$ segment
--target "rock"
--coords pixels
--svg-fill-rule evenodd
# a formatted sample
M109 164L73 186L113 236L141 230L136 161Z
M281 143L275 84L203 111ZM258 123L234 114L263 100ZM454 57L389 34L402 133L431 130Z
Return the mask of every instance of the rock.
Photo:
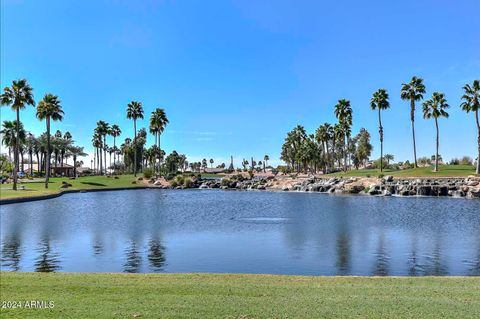
M480 183L480 182L473 180L471 180L467 182L467 186L478 186Z
M392 196L392 193L388 190L384 190L383 193L384 196Z
M466 196L468 197L466 198L476 198L476 199L480 198L480 188L469 188L469 190Z
M394 180L393 176L389 175L388 175L384 177L384 180L387 182L393 182L393 178Z
M424 196L430 196L431 194L431 187L429 186L418 186L417 189L417 195Z
M156 186L162 185L161 181L159 180L155 181L153 184Z
M205 183L204 183L200 185L199 188L200 189L208 189L209 188L207 184Z
M259 190L264 190L267 188L263 185L258 185L257 188Z
M289 187L286 185L285 184L282 188L282 191L289 191Z

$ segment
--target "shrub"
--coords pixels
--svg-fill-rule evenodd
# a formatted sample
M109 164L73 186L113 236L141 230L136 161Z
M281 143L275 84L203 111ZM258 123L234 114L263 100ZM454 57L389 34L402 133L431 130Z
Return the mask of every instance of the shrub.
M471 157L467 156L463 156L461 160L460 159L460 164L463 165L473 165L473 161Z
M384 176L384 174L380 174L379 173L378 178L383 178Z
M366 177L369 178L372 176L369 174L367 174Z
M146 168L145 170L144 168L143 174L144 178L149 179L151 178L153 174L153 170L150 168Z
M174 188L178 186L178 182L175 180L174 179L171 183L171 186Z
M248 171L248 173L251 180L254 176L254 172L251 170Z
M194 184L192 180L190 178L186 178L185 180L184 178L184 186L187 188L192 188Z
M228 186L230 184L231 180L227 178L223 178L221 181L221 185L224 186Z
M183 175L178 175L176 178L176 180L177 184L181 186L182 185L184 185L185 177L184 179Z
M142 181L143 179L143 177L138 177L138 181Z

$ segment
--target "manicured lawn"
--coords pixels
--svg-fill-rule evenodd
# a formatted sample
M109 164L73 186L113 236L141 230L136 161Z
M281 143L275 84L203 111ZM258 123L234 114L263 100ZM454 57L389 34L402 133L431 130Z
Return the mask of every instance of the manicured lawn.
M372 177L377 177L381 174L386 175L390 175L400 177L465 177L469 175L475 175L475 169L473 166L465 165L441 165L439 168L439 172L434 172L432 167L424 167L413 169L399 170L385 169L382 174L379 169L370 169L352 170L345 173L342 172L325 175L328 176L340 176L351 177L349 176L364 177L368 175Z
M22 180L23 182L17 186L19 186L17 191L12 191L12 184L4 184L0 185L0 198L5 199L19 197L39 196L57 193L61 191L62 180L73 185L67 189L69 190L88 189L101 189L123 187L127 187L144 186L141 181L137 181L135 185L131 183L135 180L133 175L119 175L117 180L113 177L97 176L92 176L80 177L74 180L67 178L51 178L50 181L48 190L44 188L44 179L38 179L34 181ZM25 185L25 190L20 189ZM143 175L139 174L136 176L139 177Z
M283 318L477 318L480 311L480 278L452 277L425 277L421 278L401 277L370 278L366 277L318 277L251 275L195 274L123 274L11 273L1 272L1 300L23 301L37 300L54 301L54 309L1 309L3 318Z

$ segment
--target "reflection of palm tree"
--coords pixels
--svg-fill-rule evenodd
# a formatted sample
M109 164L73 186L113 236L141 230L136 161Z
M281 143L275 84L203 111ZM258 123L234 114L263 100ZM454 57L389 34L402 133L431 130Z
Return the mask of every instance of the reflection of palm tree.
M416 276L418 275L418 271L421 267L418 260L417 251L418 247L417 246L417 237L415 233L413 236L412 243L412 247L410 255L408 259L408 275L411 276Z
M336 261L337 273L339 275L348 275L350 272L350 239L348 234L345 230L338 235L336 247L337 247L337 263Z
M126 262L124 265L124 271L127 272L131 273L135 273L139 272L142 260L141 261L141 256L134 241L132 240L129 247L126 250Z
M62 268L60 266L59 254L52 252L49 238L44 238L39 242L39 246L36 250L41 254L36 258L35 265L35 271L40 272L53 272Z
M1 254L1 264L2 268L5 267L9 268L14 271L20 271L20 261L22 256L21 251L21 245L20 238L16 235L19 235L15 233L5 237L3 242Z
M152 239L149 243L149 250L148 259L150 263L150 266L154 269L152 270L156 272L158 271L162 271L165 264L166 259L165 256L165 247L161 245L161 244L160 240L156 239Z
M476 257L471 264L471 266L469 269L468 275L475 276L480 276L480 241L477 240L477 246Z
M378 249L376 255L376 263L374 273L375 276L388 276L389 270L389 257L386 251L385 247L384 236L383 232L381 232L378 244Z
M446 267L442 262L442 252L440 240L441 239L438 233L435 239L435 245L431 256L427 257L425 268L425 272L424 275L429 276L443 276L448 275L448 271Z

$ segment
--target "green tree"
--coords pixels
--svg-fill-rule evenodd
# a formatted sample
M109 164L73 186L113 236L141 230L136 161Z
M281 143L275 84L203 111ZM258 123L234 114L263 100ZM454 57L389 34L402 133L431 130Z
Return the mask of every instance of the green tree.
M89 155L84 152L84 147L74 146L73 145L68 148L68 152L72 155L74 164L74 176L76 179L77 175L77 158L79 157L83 157Z
M113 142L114 158L113 165L115 170L116 164L116 153L118 152L118 148L116 146L116 138L121 135L122 132L120 128L117 124L113 124L110 129L110 134L113 138Z
M214 161L215 160L211 159L209 161L211 165L211 168L213 168L213 165Z
M150 132L155 135L155 142L158 146L158 149L161 150L161 145L160 143L161 135L164 131L166 127L169 122L168 118L167 118L165 110L161 108L157 108L151 113L150 122ZM158 157L159 164L161 163L161 159L162 158Z
M49 188L48 187L50 172L50 134L50 121L62 121L64 113L62 109L61 102L56 95L46 94L43 99L39 102L37 106L36 117L41 120L45 120L46 124L47 144L46 169L45 188Z
M446 110L449 106L447 102L443 93L434 92L431 98L423 103L423 114L425 119L433 118L435 120L436 132L436 144L435 167L435 172L438 172L439 154L439 133L438 118L443 117L448 118L449 115Z
M387 168L389 165L390 161L393 161L394 159L394 155L390 154L385 154L384 158L387 162Z
M417 167L416 144L415 135L415 128L414 124L415 118L415 102L419 101L423 99L423 94L425 94L425 87L423 83L423 79L413 76L409 83L402 84L401 93L401 99L404 100L410 101L410 111L411 111L410 115L412 126L413 145L414 155L414 163L416 169Z
M34 106L35 104L33 96L33 90L25 78L19 80L14 80L11 87L5 87L3 92L0 96L0 104L3 106L10 106L16 113L16 123L20 123L20 110L25 108L26 105ZM18 124L16 134L16 140L14 150L14 157L13 180L13 190L17 190L17 184L19 165L20 132L19 131L20 126Z
M143 119L144 117L144 113L141 102L133 101L128 104L127 109L127 119L133 119L134 123L134 144L137 145L137 136L136 123L137 119ZM134 147L134 175L136 178L137 168L137 147Z
M381 118L381 110L385 110L390 107L389 100L389 95L385 89L380 89L374 93L371 99L371 106L372 110L378 110L379 131L380 141L380 167L381 173L383 170L383 137L384 139L383 132L384 134Z
M463 100L461 106L464 111L468 113L470 112L474 112L476 121L477 129L477 155L476 170L476 174L480 174L480 126L479 115L478 115L480 107L480 80L474 80L472 84L473 85L467 84L463 87L464 93L461 99Z
M268 155L265 155L264 158L264 163L263 161L264 166L263 168L265 174L266 170L267 165L268 167L268 162L270 159Z
M101 154L103 158L103 161L101 161L101 173L103 173L102 168L104 169L104 173L106 176L107 172L107 162L106 155L107 151L106 136L109 135L110 131L110 127L108 123L102 120L97 122L97 132L99 133L103 140L103 146L102 148L103 154Z
M335 105L335 109L334 113L338 120L342 130L343 134L343 142L344 164L344 171L347 172L347 154L346 150L347 144L347 139L352 123L352 109L350 104L350 100L342 99Z

